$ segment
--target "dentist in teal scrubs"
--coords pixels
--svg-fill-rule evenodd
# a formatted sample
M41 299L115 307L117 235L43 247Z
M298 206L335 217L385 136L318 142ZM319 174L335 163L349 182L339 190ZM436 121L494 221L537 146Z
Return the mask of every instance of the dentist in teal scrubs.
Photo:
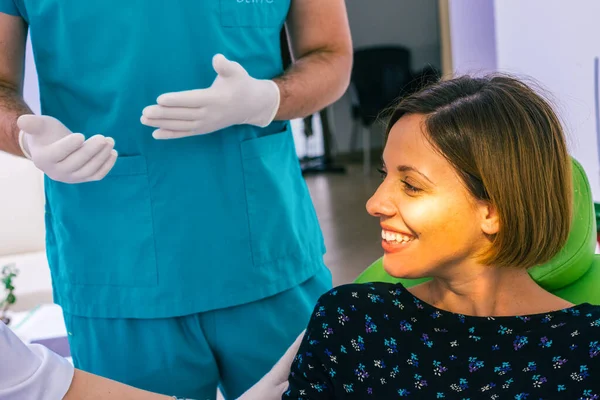
M0 0L0 150L28 158L45 174L47 254L52 275L54 299L63 309L75 367L154 392L200 399L213 399L219 385L228 399L237 397L266 373L302 331L319 296L331 287L331 275L323 263L324 241L312 203L298 165L289 120L309 115L336 101L347 89L352 61L352 48L344 0L133 0ZM22 97L25 44L29 28L39 80L42 115L34 116ZM285 23L293 52L294 64L284 71L280 50L280 32Z

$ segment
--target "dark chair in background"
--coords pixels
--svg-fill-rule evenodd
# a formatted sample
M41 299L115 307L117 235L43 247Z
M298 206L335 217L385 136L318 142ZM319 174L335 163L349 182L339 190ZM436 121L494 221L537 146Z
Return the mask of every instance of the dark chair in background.
M354 62L350 87L353 124L350 146L351 151L356 150L358 136L362 131L363 161L364 174L369 174L371 162L370 138L373 124L377 121L379 116L399 99L440 78L440 74L434 67L425 67L422 71L414 72L411 65L411 53L407 48L400 46L381 46L358 49L354 52Z

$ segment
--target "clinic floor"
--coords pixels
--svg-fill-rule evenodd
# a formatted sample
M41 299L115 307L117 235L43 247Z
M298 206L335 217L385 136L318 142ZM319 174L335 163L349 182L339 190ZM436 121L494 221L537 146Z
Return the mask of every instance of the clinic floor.
M334 285L338 285L351 282L371 263L382 255L381 242L381 230L378 220L367 213L365 207L366 202L376 189L381 181L375 168L369 177L363 175L362 165L349 165L345 174L328 174L308 175L306 179L317 213L325 239L327 250L325 257L326 264L332 272Z

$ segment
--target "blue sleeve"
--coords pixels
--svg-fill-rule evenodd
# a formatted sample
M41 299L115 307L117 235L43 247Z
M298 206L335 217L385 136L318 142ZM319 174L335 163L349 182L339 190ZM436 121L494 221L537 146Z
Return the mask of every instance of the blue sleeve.
M21 16L21 14L18 9L16 5L15 0L0 0L0 13L3 13L14 16Z

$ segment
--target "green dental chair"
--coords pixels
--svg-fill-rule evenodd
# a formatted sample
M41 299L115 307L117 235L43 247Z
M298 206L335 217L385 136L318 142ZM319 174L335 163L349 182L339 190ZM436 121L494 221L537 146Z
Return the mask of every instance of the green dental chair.
M546 263L538 266L532 267L529 272L533 279L542 287L548 291L574 304L589 303L600 306L600 255L595 254L597 235L595 210L588 179L582 167L577 161L573 160L574 203L572 228L565 246L553 259ZM394 278L385 272L381 257L371 265L357 278L356 283L378 282L401 283L408 287L424 282L428 278L414 280Z

